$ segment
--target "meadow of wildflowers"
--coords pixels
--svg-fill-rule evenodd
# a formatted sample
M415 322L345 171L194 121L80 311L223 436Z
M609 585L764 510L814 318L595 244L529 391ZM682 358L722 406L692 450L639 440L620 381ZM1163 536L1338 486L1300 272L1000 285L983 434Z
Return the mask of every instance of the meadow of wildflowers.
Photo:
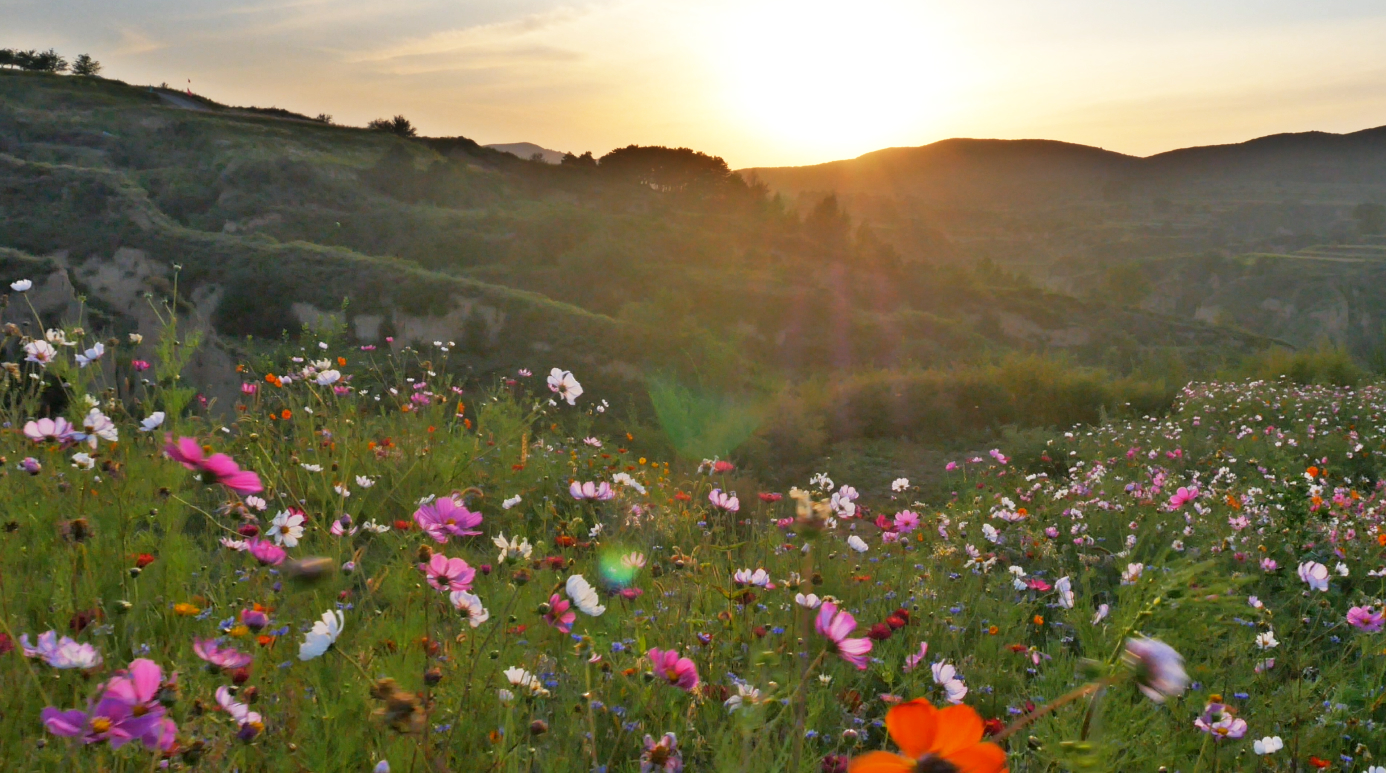
M944 470L892 471L881 490L859 490L827 469L795 485L774 486L726 461L645 459L634 435L594 436L591 426L606 404L555 356L490 384L460 383L447 371L448 343L417 349L350 346L327 334L246 361L237 405L205 405L178 374L194 341L169 315L156 361L131 360L129 339L96 340L76 327L5 330L0 541L0 752L6 770L477 771L715 771L1382 770L1385 661L1386 544L1377 458L1386 450L1386 389L1305 387L1279 382L1189 384L1170 413L1060 431L1035 447L958 453Z

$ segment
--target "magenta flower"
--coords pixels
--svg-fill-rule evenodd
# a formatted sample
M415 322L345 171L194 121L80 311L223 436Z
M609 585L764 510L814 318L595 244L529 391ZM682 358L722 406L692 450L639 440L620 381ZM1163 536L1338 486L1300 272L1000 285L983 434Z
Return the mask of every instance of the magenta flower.
M858 624L850 613L839 609L831 602L824 602L821 606L815 625L817 632L828 639L833 649L845 660L860 670L865 670L867 666L867 654L872 650L872 640L865 638L847 638Z
M142 372L150 369L151 365L148 361L137 359L131 360L131 367L138 372Z
M672 685L687 692L691 691L696 688L699 683L699 678L696 667L691 659L679 656L678 652L674 650L661 650L657 648L652 648L647 653L652 663L654 672L657 678L665 679Z
M451 536L475 536L481 533L473 528L481 523L483 515L468 510L463 503L451 496L438 498L433 501L418 508L414 514L414 519L420 528L438 543L447 543Z
M1348 623L1361 630L1368 633L1374 633L1380 631L1386 623L1386 612L1373 612L1372 607L1352 607L1348 612L1346 618Z
M243 382L241 386L241 393L248 395L253 395L258 393L259 387L258 383L247 382Z
M441 554L434 554L428 563L418 563L418 569L427 575L428 581L434 588L445 592L471 589L476 572L462 558L449 558Z
M548 603L549 611L544 614L544 621L564 634L570 633L577 614L571 610L571 602L562 598L557 594L552 594Z
M246 550L263 565L271 565L276 566L284 562L287 555L285 551L271 541L256 538L246 541Z
M78 710L63 711L47 706L41 713L41 721L52 734L68 737L82 737L85 744L108 741L113 748L118 748L128 742L139 739L148 749L170 750L175 743L176 725L165 717L165 709L157 699L162 685L162 672L158 665L148 659L135 659L127 671L122 671L105 684L102 696L89 712Z
M205 456L204 451L194 438L180 437L176 442L172 442L172 435L167 435L165 453L171 458L179 462L188 469L197 471L209 482L219 483L238 493L245 494L257 493L264 490L259 477L255 472L241 470L231 457L221 453Z
M1170 498L1168 502L1168 506L1170 510L1176 510L1181 508L1198 497L1200 492L1196 486L1179 487L1176 492Z
M570 493L576 500L585 500L606 501L614 498L614 493L609 483L605 482L598 484L591 482L580 483L574 480L570 485Z
M56 419L44 418L27 422L23 429L24 435L35 442L52 441L67 444L75 441L75 437L78 433L74 425L69 422L64 418L60 417Z
M893 522L895 530L904 533L908 533L918 527L920 520L918 515L912 511L908 510L903 510L895 515Z
M218 669L231 670L248 666L254 661L252 656L229 647L222 648L215 639L195 639L193 648L196 655Z

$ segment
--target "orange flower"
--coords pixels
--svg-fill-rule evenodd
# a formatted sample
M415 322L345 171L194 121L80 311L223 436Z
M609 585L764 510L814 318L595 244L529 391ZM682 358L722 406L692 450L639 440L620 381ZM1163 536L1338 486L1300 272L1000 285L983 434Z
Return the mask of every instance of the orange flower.
M1033 618L1033 622L1035 626L1040 626L1044 624L1044 618L1040 615L1035 615Z
M1380 546L1386 546L1386 533L1379 534L1377 540Z
M949 769L961 773L1006 773L1005 751L995 744L981 742L984 729L983 721L973 708L965 705L958 705L937 709L925 699L917 699L891 707L886 717L886 727L891 738L900 748L903 755L880 751L872 752L854 759L849 764L849 773L911 773L922 770ZM946 768L941 765L929 766L929 762L944 762L952 767Z
M1312 477L1317 478L1319 474L1319 469L1315 466L1310 466L1306 471L1308 475Z
M346 358L339 356L337 360L339 366L346 366L347 362Z

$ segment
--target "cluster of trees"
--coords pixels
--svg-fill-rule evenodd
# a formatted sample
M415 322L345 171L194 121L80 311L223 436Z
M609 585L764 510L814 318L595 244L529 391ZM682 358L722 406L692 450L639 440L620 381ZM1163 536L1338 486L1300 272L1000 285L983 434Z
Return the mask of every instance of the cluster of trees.
M397 115L392 118L384 118L372 120L368 123L367 128L378 131L392 133L402 137L411 138L417 136L417 130L405 116ZM330 115L326 122L330 124Z
M81 54L71 64L62 56L52 49L42 52L30 50L0 49L0 68L7 67L36 72L59 73L71 71L76 76L97 76L102 69L102 65L88 54Z

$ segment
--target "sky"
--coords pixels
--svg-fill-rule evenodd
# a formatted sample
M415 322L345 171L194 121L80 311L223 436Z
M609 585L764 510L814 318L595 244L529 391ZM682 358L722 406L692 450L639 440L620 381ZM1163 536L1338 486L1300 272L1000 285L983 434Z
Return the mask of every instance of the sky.
M426 135L467 137L486 143L531 142L560 151L601 153L632 143L690 147L726 158L732 167L802 165L858 156L883 147L916 146L951 137L1054 138L1143 156L1185 146L1236 142L1272 133L1313 130L1345 132L1386 124L1386 60L1377 55L1386 36L1386 3L1379 0L977 0L575 0L0 0L0 47L55 49L69 57L88 52L105 65L104 75L137 84L169 83L229 104L280 107L353 125L403 113Z

